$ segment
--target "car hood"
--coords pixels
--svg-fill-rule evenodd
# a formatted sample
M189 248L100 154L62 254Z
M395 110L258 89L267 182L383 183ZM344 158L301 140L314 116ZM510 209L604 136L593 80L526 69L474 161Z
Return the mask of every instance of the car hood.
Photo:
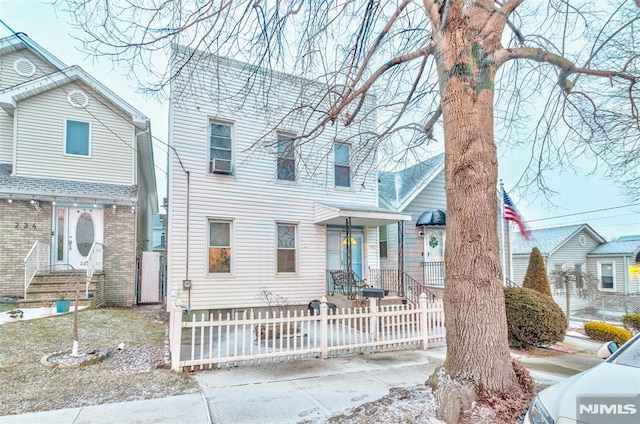
M605 362L595 367L566 379L542 391L538 395L543 404L551 416L555 419L559 417L575 418L577 414L577 395L596 395L635 394L640 393L640 368L620 365Z

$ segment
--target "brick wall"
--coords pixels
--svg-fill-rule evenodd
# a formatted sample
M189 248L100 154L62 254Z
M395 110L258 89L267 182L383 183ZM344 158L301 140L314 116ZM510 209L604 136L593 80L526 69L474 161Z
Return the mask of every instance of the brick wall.
M48 203L40 203L41 210L37 210L28 202L15 201L10 204L4 199L0 202L0 296L24 297L24 280L25 276L24 265L24 259L36 240L51 245L51 237L52 205Z
M104 217L104 255L103 259L105 279L103 298L105 305L124 306L132 306L135 302L136 247L135 242L135 220L136 214L132 213L128 207L118 207L115 216L110 208L105 208Z

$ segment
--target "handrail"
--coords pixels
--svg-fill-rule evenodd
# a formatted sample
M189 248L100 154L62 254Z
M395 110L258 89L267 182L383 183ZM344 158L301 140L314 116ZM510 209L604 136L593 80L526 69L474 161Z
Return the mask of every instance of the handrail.
M94 242L87 256L86 287L86 297L90 296L89 295L89 288L92 278L96 271L103 271L103 256L104 246L102 243Z
M508 287L521 287L517 284L509 278L507 277L505 277L505 286Z
M422 262L424 278L423 285L433 286L437 286L444 287L445 271L445 263L442 261L437 261L433 262Z
M405 272L400 273L399 269L377 269L373 268L369 270L370 283L375 287L383 289L388 293L394 293L398 296L403 297L413 304L417 304L419 294L424 292L433 299L440 297L437 293L433 291L423 284L416 280L411 276Z
M429 301L434 300L439 297L438 294L428 288L405 272L402 273L403 281L403 286L405 290L405 298L410 302L414 304L418 304L420 294L423 293L427 294L430 298Z
M38 271L48 268L50 263L50 245L37 241L36 241L24 259L25 273L24 292L24 296L26 299L28 288L34 277Z

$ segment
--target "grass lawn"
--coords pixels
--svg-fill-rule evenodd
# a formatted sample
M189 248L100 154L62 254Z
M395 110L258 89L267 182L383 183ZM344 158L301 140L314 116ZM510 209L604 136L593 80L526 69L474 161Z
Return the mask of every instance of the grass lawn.
M166 325L164 321L164 312L159 304L152 307L126 308L98 308L82 310L78 315L80 354L91 348L103 349L108 348L113 349L113 354L101 363L70 369L45 367L41 362L42 356L72 348L72 314L8 323L0 326L0 379L2 386L0 393L0 415L4 415L81 406L103 403L143 399L186 393L195 390L196 384L188 374L171 372L156 365L164 363ZM114 350L120 343L124 343L125 349L121 351Z
M17 304L9 303L0 303L0 313L12 310L17 308Z

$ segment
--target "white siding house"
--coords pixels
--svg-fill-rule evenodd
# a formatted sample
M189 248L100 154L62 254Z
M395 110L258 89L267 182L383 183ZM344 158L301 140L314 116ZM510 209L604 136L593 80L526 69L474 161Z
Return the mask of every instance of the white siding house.
M375 131L374 115L346 129L339 122L311 137L303 137L320 117L304 105L321 104L322 85L280 73L267 71L232 60L190 51L197 59L184 64L185 48L178 48L174 56L175 69L182 69L171 85L170 120L170 156L167 243L168 255L168 285L190 309L217 309L265 306L256 297L262 287L297 304L306 303L326 293L327 269L344 269L347 219L351 221L351 244L353 255L353 270L363 278L368 266L378 266L377 228L381 223L396 222L409 217L379 208L374 156L359 133ZM374 98L368 98L363 107L372 109ZM191 288L183 288L185 279Z
M632 236L622 237L615 241L607 242L587 224L531 230L529 241L519 238L513 242L513 253L514 281L521 286L527 271L530 253L533 247L538 247L545 261L550 280L552 291L556 291L554 298L561 307L565 307L564 294L561 290L554 290L556 283L551 275L554 270L580 270L597 279L599 293L603 295L639 295L640 291L638 274L640 270L640 236ZM572 310L582 309L589 305L590 300L586 298L572 300Z

